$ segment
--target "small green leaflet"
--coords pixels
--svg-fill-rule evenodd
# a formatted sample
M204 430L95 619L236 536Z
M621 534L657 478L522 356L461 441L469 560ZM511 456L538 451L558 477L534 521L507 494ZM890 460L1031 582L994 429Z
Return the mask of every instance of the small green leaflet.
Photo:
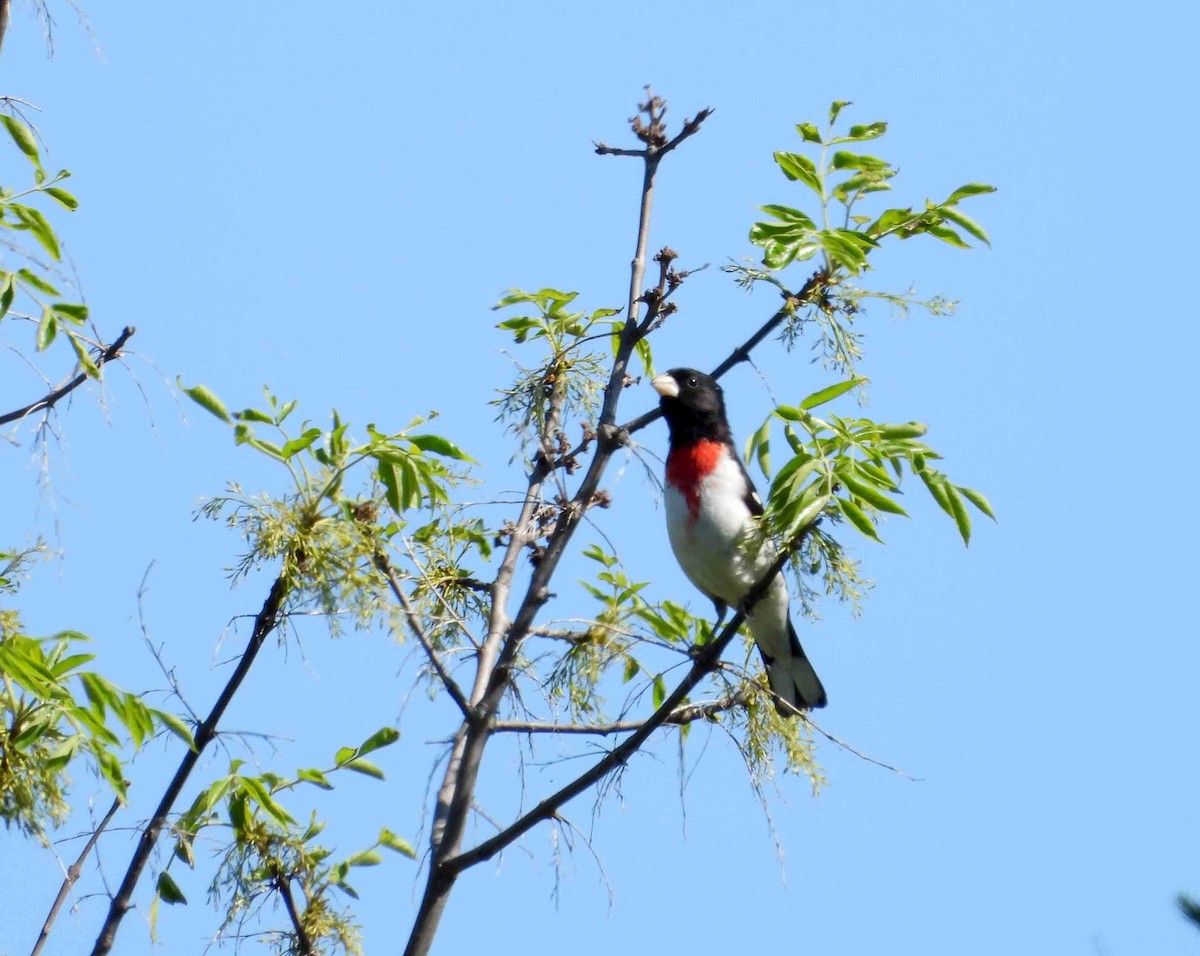
M190 398L203 408L227 424L233 424L233 420L224 404L216 395L203 385L198 385L190 388L183 386L181 378L177 378L178 387Z

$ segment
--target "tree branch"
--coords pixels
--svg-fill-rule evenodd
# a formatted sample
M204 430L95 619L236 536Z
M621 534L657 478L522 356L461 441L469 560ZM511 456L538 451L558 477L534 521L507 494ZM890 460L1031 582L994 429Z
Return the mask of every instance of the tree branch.
M82 372L36 401L19 409L0 416L0 426L19 420L35 412L52 408L63 398L77 388L87 380L87 374ZM95 360L97 368L101 368L107 363L119 357L122 348L136 330L134 326L126 326L116 340L110 345L100 350Z
M625 321L603 396L595 452L575 495L562 507L515 616L510 622L506 607L517 557L529 537L531 520L544 482L555 470L556 455L552 438L557 424L552 400L523 508L493 586L488 635L481 650L471 701L477 721L463 724L457 732L443 784L438 793L432 837L434 844L428 879L404 956L426 956L460 869L447 867L445 862L459 852L475 792L479 769L490 731L487 725L494 718L512 681L519 650L538 612L550 598L549 582L575 530L592 501L610 459L621 443L615 424L617 407L626 383L628 363L639 337L637 316L645 265L655 173L667 143L661 124L665 103L651 95L641 108L651 119L647 128L636 117L632 122L634 132L646 143L637 235ZM692 123L697 129L702 117Z
M142 831L136 848L118 891L111 901L110 908L92 951L92 956L104 956L112 950L119 925L132 905L133 894L174 803L207 746L215 739L219 722L233 697L242 684L266 638L277 626L288 589L284 576L280 574L275 580L262 607L256 616L251 635L246 648L209 714L194 734L195 747L185 754L150 820Z
M290 881L288 877L276 873L274 882L283 900L290 919L294 928L299 956L312 956L315 952L310 938L302 923L301 915L297 910L290 885Z
M70 891L81 875L83 863L96 844L100 836L121 806L120 799L115 799L99 824L92 833L74 863L69 867L56 897L48 913L30 956L38 956L44 947L58 914Z
M637 731L644 726L645 721L619 721L591 724L565 724L549 722L499 720L490 725L495 732L585 734L608 736L613 734ZM752 697L749 689L743 688L734 693L716 700L682 705L674 709L662 723L671 726L682 726L700 720L710 718L721 712L745 705Z
M821 270L812 275L798 293L787 295L785 304L779 309L752 335L734 350L710 373L713 378L719 379L738 364L749 360L750 352L801 306L812 304L823 292L828 282L828 275ZM662 414L661 409L657 406L622 426L621 431L627 435L631 435L660 418Z
M655 730L667 722L685 697L700 681L717 667L721 656L736 635L747 614L765 594L813 525L809 524L797 535L787 548L782 549L766 573L750 590L738 611L711 642L698 649L692 668L657 710L638 727L632 734L579 777L542 801L533 809L496 835L473 848L445 861L442 866L452 878L471 866L490 858L539 823L555 817L563 805L589 788L613 770L627 762Z
M374 559L376 566L387 578L390 588L401 605L410 628L425 652L431 664L448 693L458 706L465 720L472 721L472 711L471 706L462 690L445 668L431 640L425 632L418 615L396 578L395 571L384 554L377 553Z

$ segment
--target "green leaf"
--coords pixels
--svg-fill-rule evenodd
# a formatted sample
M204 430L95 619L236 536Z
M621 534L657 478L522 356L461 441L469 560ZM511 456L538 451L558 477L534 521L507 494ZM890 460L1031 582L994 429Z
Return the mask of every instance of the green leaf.
M834 499L838 507L849 521L864 535L878 542L882 543L873 522L857 505L845 498L838 497Z
M907 512L897 503L878 489L867 482L849 474L847 470L838 470L838 479L858 498L881 511L901 515L907 517Z
M3 279L0 283L0 318L3 318L7 313L15 297L15 285L13 273L3 273Z
M369 849L354 854L345 861L348 866L372 866L377 865L383 862L383 855L374 849Z
M635 342L634 349L642 364L644 374L647 378L651 378L655 375L653 363L652 347L648 337L643 337Z
M379 844L385 847L402 854L412 859L416 859L416 854L415 850L409 842L399 837L387 828L382 828L378 840Z
M865 125L855 125L851 126L845 140L862 141L876 138L883 135L887 129L887 123L881 121Z
M978 183L968 183L955 190L946 201L946 204L953 204L966 197L996 192L997 187L988 184Z
M667 695L665 682L662 674L657 674L653 683L652 698L653 708L656 710L661 707L665 700Z
M807 411L827 403L837 398L864 383L867 379L856 376L839 383L830 386L809 395L801 402L799 408Z
M38 291L48 295L60 295L59 290L50 283L28 269L22 268L17 271L16 275L19 280Z
M233 424L233 420L224 404L216 395L203 385L199 385L189 388L182 386L182 378L177 378L177 385L186 395L203 408L227 424Z
M196 752L196 746L191 730L187 724L175 715L164 711L154 711L153 713L156 719L171 732L186 744L191 751Z
M88 307L82 304L78 304L59 302L54 302L51 306L54 312L60 316L76 324L82 324L88 319L89 313Z
M395 743L399 739L400 733L391 726L382 728L370 736L358 747L357 752L360 756Z
M58 187L45 187L42 191L54 199L68 209L73 211L78 208L78 201L71 193Z
M36 330L36 347L38 351L44 351L53 342L58 330L56 314L49 307L44 307Z
M312 445L322 434L321 428L311 427L303 432L300 436L285 443L281 451L283 459L289 459L296 454Z
M831 126L835 123L837 119L844 107L851 105L851 101L832 101L829 111L829 122Z
M233 418L243 422L254 422L264 424L274 424L274 418L266 413L253 409L248 408L238 412L233 413Z
M859 154L843 150L839 150L833 154L831 165L835 169L849 169L876 172L882 172L890 169L890 165L884 160L878 157L864 154Z
M944 487L950 507L950 511L965 545L969 545L971 534L971 520L962 498L955 486L947 482Z
M928 427L922 423L914 422L900 424L887 424L880 426L879 432L881 437L887 440L896 440L923 436L927 433Z
M328 781L324 774L320 770L312 768L298 770L296 779L311 783L325 790L332 790L333 786Z
M399 515L404 510L401 503L399 485L394 465L386 459L380 458L377 461L377 474L385 491L385 497L393 512Z
M67 336L75 352L78 363L88 377L97 380L101 378L100 368L95 363L85 346L76 335L67 330Z
M805 141L818 144L822 143L821 136L816 126L810 122L804 122L796 125L796 129Z
M342 766L359 773L379 779L385 779L383 771L376 765L370 762L360 758L355 758L344 763Z
M49 223L38 209L32 207L10 204L9 208L13 209L24 222L28 229L39 243L55 261L61 261L61 250L58 239Z
M251 799L281 827L285 828L296 822L293 817L279 804L275 801L262 781L253 777L241 777L240 782L242 791Z
M641 668L639 662L631 656L626 657L623 675L623 682L627 683L635 677L639 672Z
M994 521L998 521L987 498L977 491L961 486L957 486L957 491L970 502L980 511Z
M791 207L774 204L759 206L760 210L780 220L785 223L803 226L815 230L815 224L811 218L804 213Z
M800 154L781 152L776 152L773 157L787 178L794 181L801 181L820 196L822 192L820 180L814 162L809 158Z
M4 114L0 118L12 138L22 153L24 153L37 168L41 168L39 152L34 136L27 126L15 118Z
M70 671L74 670L95 659L96 655L90 654L77 654L57 661L51 665L50 670L54 677L60 679Z
M940 213L944 218L955 223L979 240L990 246L990 240L983 228L974 220L949 205L944 205L938 209Z
M159 874L156 886L156 892L158 897L168 904L186 904L187 900L181 890L166 870Z
M408 440L422 451L432 453L457 460L475 461L453 443L441 436L430 434L423 435L407 436Z
M929 224L926 229L928 233L943 241L956 247L965 249L971 247L954 230L942 225Z
M746 442L743 454L744 459L748 464L753 457L757 457L759 467L765 477L770 479L770 450L769 445L771 420L769 417L755 432L750 435Z
M931 495L941 508L953 518L954 515L947 490L948 483L944 475L935 471L922 469L917 472L925 484Z
M118 758L110 750L99 748L94 745L93 750L97 760L97 764L102 775L123 804L127 801L127 789L123 774L123 768Z

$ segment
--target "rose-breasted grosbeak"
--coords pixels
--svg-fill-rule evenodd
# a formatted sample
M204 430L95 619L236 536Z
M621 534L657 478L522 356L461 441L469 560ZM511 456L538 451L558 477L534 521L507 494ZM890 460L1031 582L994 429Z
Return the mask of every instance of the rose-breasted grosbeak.
M670 432L670 447L666 465L665 506L670 543L681 567L693 584L714 602L720 618L728 606L736 608L777 557L777 550L769 540L756 551L746 548L746 535L753 531L755 517L764 513L763 504L734 446L720 386L711 376L689 368L677 368L655 377L651 384L661 397L660 404ZM745 618L764 661L769 685L778 698L798 709L820 708L827 704L826 692L803 650L790 620L787 583L781 572ZM776 702L777 709L785 716L793 712Z

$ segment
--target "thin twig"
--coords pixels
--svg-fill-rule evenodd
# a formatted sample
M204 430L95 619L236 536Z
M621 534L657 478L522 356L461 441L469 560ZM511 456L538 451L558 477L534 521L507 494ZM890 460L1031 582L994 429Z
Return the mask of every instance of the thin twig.
M472 708L465 694L444 666L436 649L425 631L418 614L396 577L396 572L384 554L378 552L374 559L376 566L385 576L393 593L401 605L410 629L421 645L437 675L451 697L458 706L465 720L472 721Z
M867 755L858 750L824 729L805 715L804 719L807 725L832 743L853 755L867 762L893 772L902 777L913 782L921 782L923 778L914 777L899 768Z
M62 385L36 401L14 411L0 416L0 426L19 420L35 412L52 408L63 398L84 383L88 377L85 372L81 372ZM122 348L126 342L137 330L132 326L126 326L114 342L101 350L95 359L96 367L100 368L119 357Z
M95 846L100 836L121 806L120 799L114 799L109 809L99 824L93 831L75 861L68 869L61 886L42 926L37 940L31 952L31 956L37 956L42 951L57 917L71 889L78 880L82 871L82 865Z

